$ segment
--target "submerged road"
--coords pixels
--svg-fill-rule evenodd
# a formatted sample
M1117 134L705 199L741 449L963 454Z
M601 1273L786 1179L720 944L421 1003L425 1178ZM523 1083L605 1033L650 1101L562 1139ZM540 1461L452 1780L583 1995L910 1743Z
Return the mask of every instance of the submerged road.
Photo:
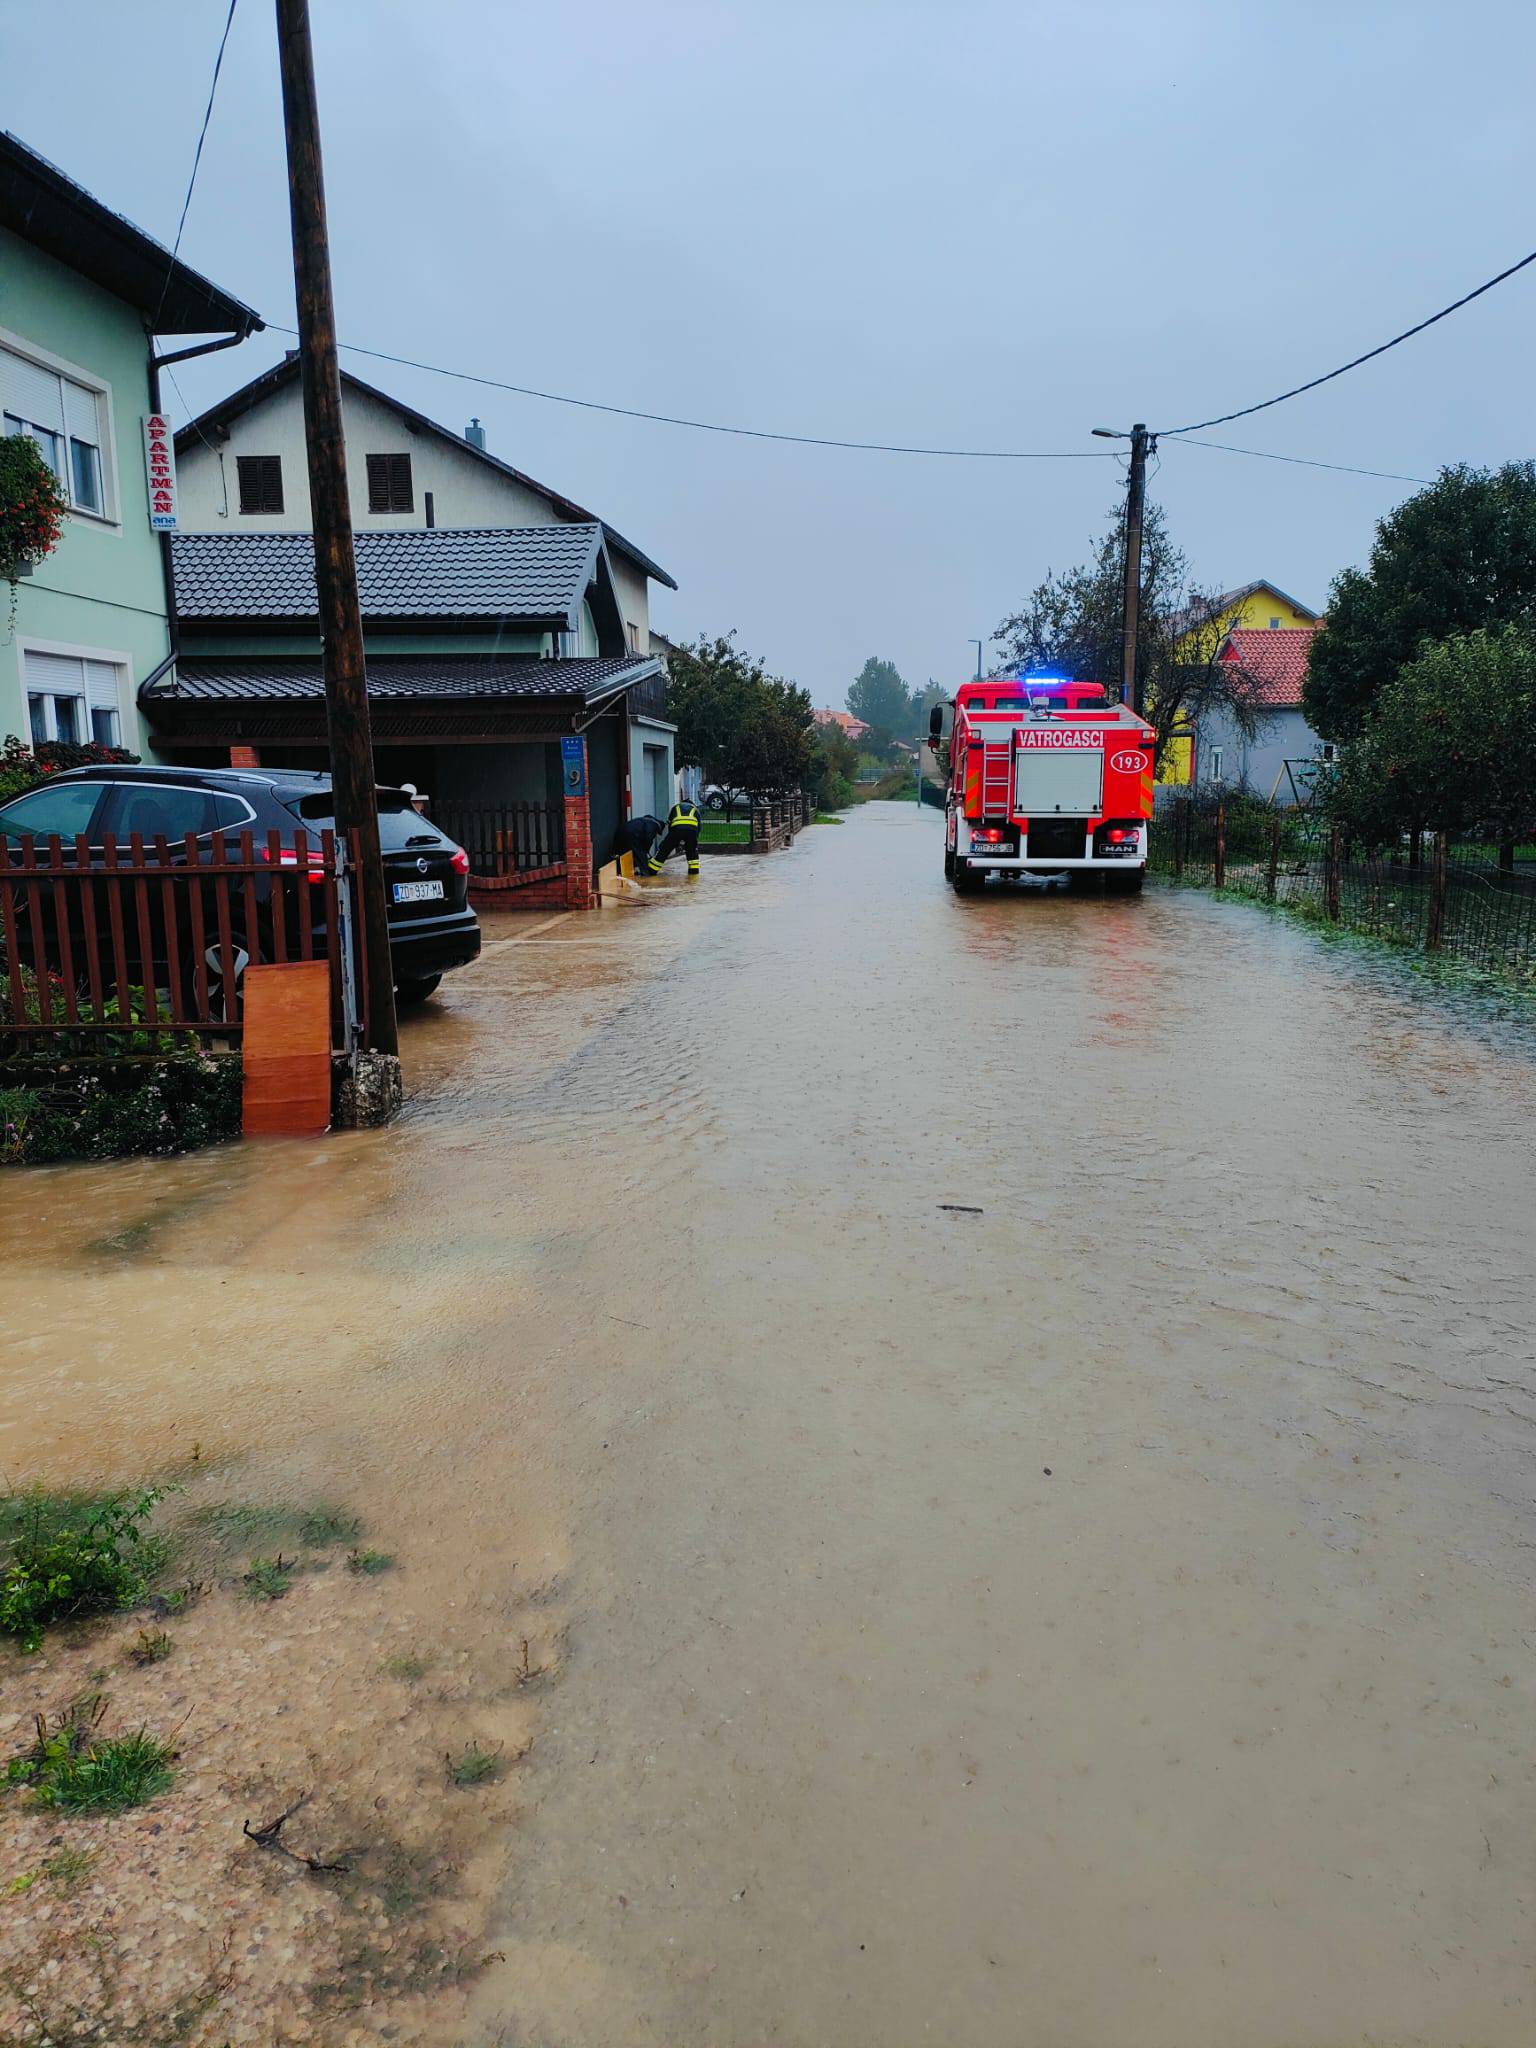
M389 1547L513 1638L509 1586L547 1605L562 1630L494 1908L497 1961L475 1987L468 2046L948 2048L1525 2048L1536 2035L1536 1862L1531 1155L1536 1049L1531 1033L1256 911L1156 889L1140 901L954 896L941 884L938 816L875 805L767 860L715 860L590 918L501 922L484 957L406 1030L413 1108L393 1132L305 1149L302 1223L241 1152L170 1169L216 1219L225 1304L260 1303L226 1383L162 1383L118 1342L90 1392L121 1443L144 1408L223 1453L260 1443L274 1471L367 1496ZM107 1308L76 1266L52 1304L82 1343ZM99 1180L101 1209L131 1229L151 1168ZM0 1453L70 1460L6 1407ZM161 1259L191 1261L170 1225Z

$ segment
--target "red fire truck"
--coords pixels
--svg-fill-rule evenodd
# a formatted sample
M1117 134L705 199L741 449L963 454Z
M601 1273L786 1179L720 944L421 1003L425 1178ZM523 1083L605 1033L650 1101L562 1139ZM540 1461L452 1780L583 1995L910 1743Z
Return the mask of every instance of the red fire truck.
M959 893L980 889L988 875L1085 886L1090 876L1114 893L1138 893L1144 881L1153 798L1154 733L1147 721L1119 702L1109 700L1100 684L1050 676L968 681L955 697L946 806L945 874ZM942 718L935 708L931 730L936 741Z

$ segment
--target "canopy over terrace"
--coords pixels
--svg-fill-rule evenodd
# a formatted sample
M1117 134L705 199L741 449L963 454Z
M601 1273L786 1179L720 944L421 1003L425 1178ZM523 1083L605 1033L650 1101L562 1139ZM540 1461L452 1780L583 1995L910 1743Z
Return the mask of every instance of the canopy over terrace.
M651 656L552 659L534 655L388 654L368 656L368 685L379 776L393 783L410 782L427 797L433 817L469 847L480 892L520 890L519 902L584 907L596 865L607 858L624 809L629 693L658 687L662 664ZM185 656L177 672L142 693L157 755L194 764L210 754L245 765L326 766L326 709L319 655Z

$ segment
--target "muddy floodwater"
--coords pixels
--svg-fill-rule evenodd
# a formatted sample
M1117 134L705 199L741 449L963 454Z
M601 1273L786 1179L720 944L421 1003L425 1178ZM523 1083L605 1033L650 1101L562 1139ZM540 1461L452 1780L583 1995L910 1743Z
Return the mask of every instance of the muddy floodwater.
M910 806L873 806L769 859L714 859L590 916L488 923L486 954L405 1028L409 1113L387 1133L231 1148L179 1161L8 1175L0 1185L5 1315L0 1472L62 1485L184 1474L190 1498L342 1502L399 1566L360 1590L316 1574L261 1623L292 1632L267 1663L273 1754L244 1760L277 1795L306 1770L401 1833L457 1829L457 1909L485 1940L440 2036L469 2048L831 2048L1418 2048L1527 2048L1536 2037L1536 1725L1532 1156L1536 1039L1528 1027L1249 908L1159 889L1139 901L951 895L940 880L941 821ZM444 1808L438 1779L398 1785L395 1761L476 1736L518 1758L483 1805ZM390 1649L452 1675L375 1706ZM382 2008L268 2038L372 2041ZM233 1606L207 1648L211 1700L244 1624ZM214 1735L190 1688L185 1769ZM396 2038L439 2039L425 2007Z

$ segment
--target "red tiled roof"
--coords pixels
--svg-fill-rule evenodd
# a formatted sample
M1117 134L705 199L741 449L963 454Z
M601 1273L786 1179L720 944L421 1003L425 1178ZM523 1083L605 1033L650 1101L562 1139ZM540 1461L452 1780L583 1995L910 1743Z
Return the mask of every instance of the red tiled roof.
M837 725L850 739L857 739L868 733L871 727L848 712L829 709L815 709L813 713L813 721L819 725Z
M1260 702L1273 709L1299 708L1311 642L1318 628L1235 628L1228 635L1221 659L1239 663L1252 682Z

